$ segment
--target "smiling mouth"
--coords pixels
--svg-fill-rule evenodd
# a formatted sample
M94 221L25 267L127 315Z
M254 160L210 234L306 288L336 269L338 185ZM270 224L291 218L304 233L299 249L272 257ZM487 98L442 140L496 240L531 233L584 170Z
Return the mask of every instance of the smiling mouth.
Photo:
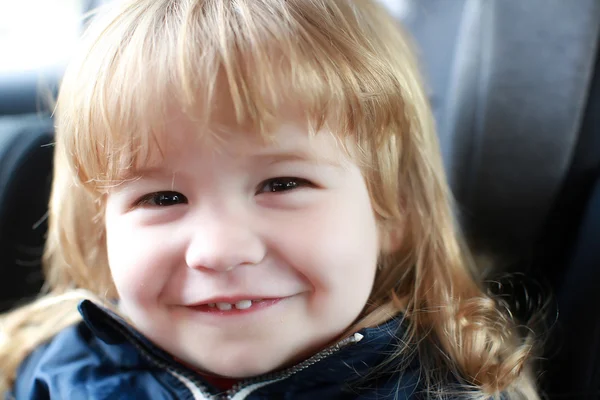
M274 305L283 299L281 298L272 298L270 299L240 300L234 303L220 302L188 306L188 308L198 312L228 315L246 313L259 310Z

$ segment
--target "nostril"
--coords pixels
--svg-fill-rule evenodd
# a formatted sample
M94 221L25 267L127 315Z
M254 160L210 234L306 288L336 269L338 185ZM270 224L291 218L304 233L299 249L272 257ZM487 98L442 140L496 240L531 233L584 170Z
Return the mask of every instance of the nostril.
M266 247L264 242L257 236L248 231L231 227L226 232L222 228L209 231L206 229L197 229L191 237L186 249L185 260L189 268L200 270L207 272L211 270L218 273L229 272L241 266L255 265L262 261L266 252Z

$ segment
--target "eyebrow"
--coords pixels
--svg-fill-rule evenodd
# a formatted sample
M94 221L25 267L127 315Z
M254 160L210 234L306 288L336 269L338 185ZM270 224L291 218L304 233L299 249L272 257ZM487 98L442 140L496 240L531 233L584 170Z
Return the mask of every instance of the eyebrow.
M341 160L337 160L333 158L321 157L316 156L310 152L302 150L275 150L265 150L248 156L250 163L262 163L268 165L273 165L288 162L302 162L341 168L343 164ZM128 183L142 179L154 179L159 180L170 179L174 179L174 175L179 172L160 166L151 166L132 169L121 178Z
M303 151L282 151L274 150L272 151L266 151L250 156L251 160L262 162L266 160L269 165L286 162L295 162L293 161L306 162L328 165L336 167L339 167L343 164L338 160L331 158L319 157L309 152Z
M172 175L174 175L175 171L168 170L164 168L158 167L144 167L140 168L131 169L125 174L120 178L127 183L132 183L130 182L136 181L142 178L146 178L155 179L159 180L167 178L172 179Z

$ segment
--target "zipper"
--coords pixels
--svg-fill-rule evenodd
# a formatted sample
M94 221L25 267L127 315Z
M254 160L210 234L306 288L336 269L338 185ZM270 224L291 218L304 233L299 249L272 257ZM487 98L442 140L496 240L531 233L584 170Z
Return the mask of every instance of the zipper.
M170 374L177 379L189 390L192 395L194 400L220 400L218 395L212 395L204 385L191 373L185 369L174 366L156 357L146 350L144 345L140 344L139 340L132 335L129 331L118 322L110 318L106 320L106 321L127 338L142 355L146 359L158 367L165 370Z
M243 400L254 391L268 385L288 378L331 356L347 346L360 342L364 337L361 333L356 333L323 350L318 353L294 366L278 372L262 375L258 377L247 379L241 382L237 383L223 395L222 394L212 395L196 376L184 367L179 368L159 359L146 350L132 334L119 323L111 319L106 320L127 338L146 359L160 368L164 369L186 386L192 395L194 400Z
M229 390L225 393L225 397L221 400L243 400L254 391L265 386L288 378L333 355L345 347L352 344L360 342L364 336L359 333L355 333L332 346L323 350L302 362L294 366L279 372L263 375L259 377L245 380L236 384Z

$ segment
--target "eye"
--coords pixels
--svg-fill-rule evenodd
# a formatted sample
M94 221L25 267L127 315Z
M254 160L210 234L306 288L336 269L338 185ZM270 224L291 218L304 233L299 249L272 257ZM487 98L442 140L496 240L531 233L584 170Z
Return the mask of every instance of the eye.
M159 192L156 192L145 195L136 201L134 205L136 206L165 207L181 204L187 204L188 202L187 198L182 194L178 192L172 191L163 191Z
M259 187L257 193L272 192L281 192L293 190L305 186L313 186L310 182L306 180L301 178L289 177L277 177L279 178L274 178L264 181Z

